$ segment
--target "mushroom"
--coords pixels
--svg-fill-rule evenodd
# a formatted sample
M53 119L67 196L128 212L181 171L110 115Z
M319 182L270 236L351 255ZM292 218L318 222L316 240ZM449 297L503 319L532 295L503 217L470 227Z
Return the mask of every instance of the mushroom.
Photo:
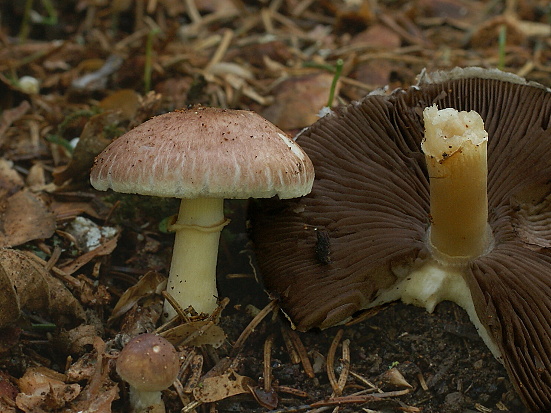
M425 307L429 312L442 300L451 300L462 306L495 356L503 363L522 400L532 411L551 412L551 90L501 71L476 68L455 69L421 76L418 86L386 94L380 90L319 120L299 135L297 140L311 158L317 171L312 193L298 200L268 202L252 211L254 244L261 277L269 293L280 298L280 305L299 330L324 328L346 321L358 311L398 299ZM477 165L468 167L447 182L448 172L441 170L460 160L468 145L487 149L487 158L480 153ZM466 135L467 126L478 130L470 143L439 142L447 147L434 149L430 134ZM475 111L469 121L459 111Z
M251 111L198 107L171 112L152 118L112 142L96 159L91 172L91 183L98 190L112 189L117 192L182 198L177 221L168 228L175 232L175 240L167 290L184 309L191 305L199 313L211 313L217 305L216 266L220 231L230 221L224 218L223 205L225 199L240 199L270 197L290 198L302 196L310 192L314 176L312 163L299 146L283 132L261 116ZM176 315L171 306L165 303L164 313L167 319Z
M171 386L179 374L179 357L173 345L161 336L149 333L145 333L135 337L126 344L120 353L116 362L116 370L120 377L129 384L130 401L133 413L149 412L154 413L165 413L165 408L161 392Z

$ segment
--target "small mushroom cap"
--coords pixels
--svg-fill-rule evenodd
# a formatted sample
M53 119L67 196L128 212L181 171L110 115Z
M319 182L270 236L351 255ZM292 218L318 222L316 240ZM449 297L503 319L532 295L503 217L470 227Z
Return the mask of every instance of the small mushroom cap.
M112 142L96 159L91 172L91 183L98 190L112 189L117 192L180 198L220 198L237 199L273 197L290 198L302 196L310 192L314 177L313 165L308 157L298 145L277 127L254 112L204 107L198 107L191 109L179 110L152 118Z
M166 389L173 383L177 376L179 371L179 357L173 345L165 339L154 334L147 333L135 337L129 341L120 353L116 365L116 369L119 376L133 387L139 391L160 391Z

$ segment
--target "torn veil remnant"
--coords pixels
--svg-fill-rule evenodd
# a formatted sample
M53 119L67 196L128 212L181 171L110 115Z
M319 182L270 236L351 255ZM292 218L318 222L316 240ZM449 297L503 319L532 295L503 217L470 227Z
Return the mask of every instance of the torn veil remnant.
M301 148L276 126L252 111L199 107L171 112L152 118L115 140L97 157L91 172L91 183L96 189L156 196L182 198L177 220L168 229L175 231L175 242L167 290L182 308L192 307L199 313L211 313L217 306L216 265L220 232L228 222L224 215L223 207L224 199L239 199L273 197L290 198L302 196L310 192L314 177L312 162ZM176 315L171 306L165 303L165 319Z
M313 161L317 173L311 195L297 200L264 203L263 208L252 211L254 243L261 274L268 291L280 298L280 305L301 331L315 327L325 328L351 318L356 311L398 299L424 306L430 311L442 300L452 300L465 308L487 344L503 362L518 392L531 411L551 411L551 134L551 91L514 75L480 68L459 69L423 75L418 85L386 95L374 93L321 119L299 135L298 141ZM457 239L446 246L438 240L442 233L452 234L439 217L430 215L435 211L437 189L431 172L422 149L425 127L429 134L434 117L430 113L433 104L440 109L453 108L459 111L474 111L481 116L487 134L487 217L487 221L464 247L468 253L457 252ZM442 151L441 166L459 155ZM460 219L475 220L474 213ZM480 202L478 206L467 210L480 212ZM474 178L464 180L468 187Z

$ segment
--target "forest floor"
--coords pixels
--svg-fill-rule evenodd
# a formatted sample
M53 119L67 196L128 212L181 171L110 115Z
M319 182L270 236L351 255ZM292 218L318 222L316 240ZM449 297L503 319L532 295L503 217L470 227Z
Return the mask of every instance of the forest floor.
M36 0L0 2L0 231L0 412L128 412L128 395L113 367L123 341L145 331L167 331L160 323L161 294L171 257L173 236L162 230L165 219L177 211L176 200L100 193L90 186L88 178L93 159L111 140L155 115L196 104L256 111L291 135L316 121L319 110L327 105L337 69L342 71L334 89L333 105L347 104L380 87L408 88L420 72L464 66L497 67L551 87L551 7L547 0L332 0ZM185 363L178 383L163 394L169 412L403 412L448 413L525 411L504 370L478 336L464 311L452 303L442 302L432 314L397 302L372 312L355 324L296 334L254 278L246 225L246 201L229 201L225 209L232 221L222 235L218 269L219 296L228 298L216 329L206 321L192 327L206 330L204 342L194 341L180 329L175 335ZM215 367L211 383L198 385L200 376Z

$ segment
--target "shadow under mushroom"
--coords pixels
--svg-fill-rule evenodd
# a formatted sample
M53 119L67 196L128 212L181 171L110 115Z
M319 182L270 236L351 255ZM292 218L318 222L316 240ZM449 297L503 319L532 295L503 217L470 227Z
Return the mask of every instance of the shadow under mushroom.
M460 270L472 302L471 318L496 356L502 360L518 392L532 412L551 411L551 91L516 76L493 70L468 68L422 75L418 86L386 94L378 92L326 116L301 133L297 141L313 161L316 173L312 194L298 200L262 202L252 209L253 237L260 273L267 290L280 300L280 305L300 331L316 327L325 328L347 320L360 310L390 300L388 292L432 257L427 244L427 232L430 227L429 177L421 143L424 135L423 110L429 106L479 112L488 133L488 222L493 235L493 246L488 252L470 261Z

